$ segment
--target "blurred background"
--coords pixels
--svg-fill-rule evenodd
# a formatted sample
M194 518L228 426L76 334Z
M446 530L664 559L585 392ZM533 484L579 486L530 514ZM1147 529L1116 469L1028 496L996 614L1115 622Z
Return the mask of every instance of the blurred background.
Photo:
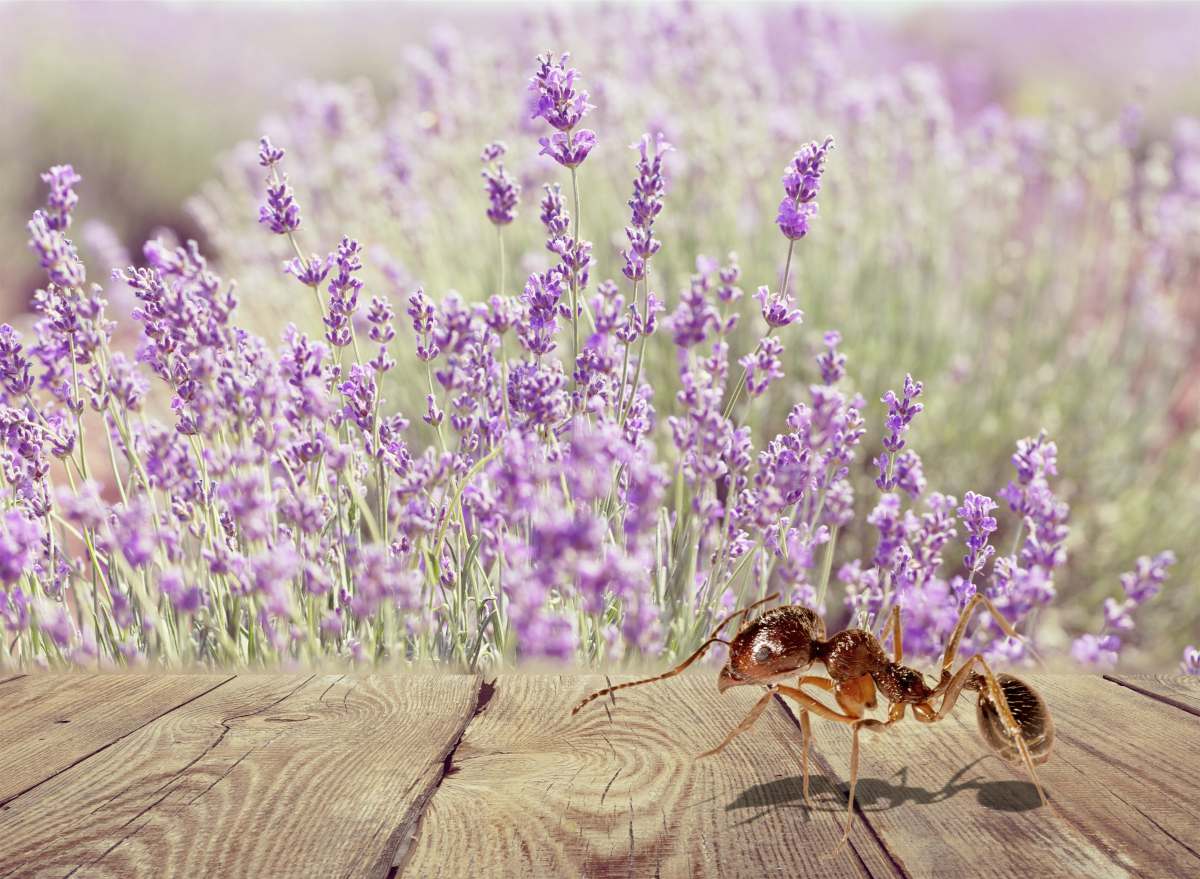
M76 233L93 281L138 257L147 238L195 238L225 276L238 279L247 323L277 339L280 309L299 297L278 268L287 253L255 224L262 183L252 144L264 132L289 150L287 167L305 213L304 247L327 252L347 233L367 244L374 287L401 299L418 282L439 299L453 289L474 300L495 292L495 236L485 217L478 153L492 139L508 142L510 167L525 185L520 218L505 239L517 274L546 264L537 217L541 183L560 177L538 153L522 90L537 51L569 49L592 94L601 144L582 174L584 236L596 242L596 278L617 277L634 158L625 147L646 130L663 130L674 144L656 283L671 309L701 254L720 259L736 250L747 291L776 279L785 249L772 223L783 166L802 142L832 134L837 141L817 231L804 243L796 282L807 325L789 344L789 375L808 370L824 329L842 330L852 383L866 396L870 437L879 442L882 393L910 371L926 383L927 412L912 433L931 488L961 496L968 488L995 496L1009 478L1014 442L1045 427L1060 446L1061 493L1072 503L1071 558L1053 610L1039 621L1051 646L1103 625L1102 604L1138 556L1173 547L1180 560L1165 591L1141 611L1126 663L1163 669L1200 638L1200 439L1200 4L863 3L834 7L785 4L113 3L0 3L0 318L20 324L40 273L26 246L25 222L44 197L38 173L68 161L84 176ZM760 415L759 433L776 428L794 400L782 393ZM389 396L412 411L422 405L419 389L396 387ZM668 344L658 356L664 391L674 379ZM863 464L860 520L873 500L869 469ZM866 533L845 540L848 554L871 541ZM111 290L117 314L133 305Z

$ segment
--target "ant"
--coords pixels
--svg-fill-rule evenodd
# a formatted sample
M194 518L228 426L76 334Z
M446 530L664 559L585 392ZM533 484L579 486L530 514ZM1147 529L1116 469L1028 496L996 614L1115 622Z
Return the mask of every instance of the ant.
M730 653L717 681L718 691L741 685L763 686L766 691L744 719L718 746L698 756L703 758L716 754L755 723L775 694L793 699L801 708L803 797L810 806L808 753L811 736L809 713L853 727L846 829L834 853L847 842L852 826L858 767L860 728L881 732L903 719L909 706L917 722L935 723L947 717L963 690L978 692L977 721L986 744L1003 760L1024 763L1043 805L1048 804L1034 767L1048 759L1054 740L1054 727L1047 707L1033 686L1008 674L996 675L978 652L952 671L962 637L975 610L983 605L1007 636L1020 637L989 599L977 592L963 608L944 653L939 681L931 687L920 672L902 664L903 655L900 607L894 606L880 633L885 637L890 628L894 654L889 660L879 639L869 629L846 629L826 638L823 619L813 610L802 605L778 606L751 618L749 612L780 597L776 592L725 617L701 646L680 665L656 677L611 686L585 697L572 711L572 716L591 701L621 689L656 682L680 674L716 643L727 644ZM865 711L876 707L876 688L890 704L886 721L864 717ZM831 693L842 712L835 711L804 690L807 685ZM719 636L726 626L739 617L743 619L732 642ZM822 663L829 677L803 674L815 663ZM797 687L781 683L797 676Z

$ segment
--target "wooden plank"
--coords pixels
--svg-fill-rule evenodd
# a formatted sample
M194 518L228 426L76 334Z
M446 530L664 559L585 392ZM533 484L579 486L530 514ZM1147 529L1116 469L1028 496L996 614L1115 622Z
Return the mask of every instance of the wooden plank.
M2 685L18 679L26 675L20 674L11 674L7 675L3 674L0 674L0 685Z
M841 838L836 814L810 813L802 802L799 765L799 735L781 707L771 704L755 726L720 754L700 761L694 756L716 744L743 719L761 694L743 687L719 695L713 672L685 676L616 694L615 702L597 701L572 718L569 710L585 693L605 685L604 677L501 675L483 711L468 727L447 774L425 813L410 859L400 865L400 875L425 879L471 877L793 877L806 874L823 877L896 876L895 870L866 827L859 823L848 851L835 859L823 857ZM813 795L835 796L817 778Z
M1200 762L1193 751L1200 729L1195 717L1090 675L1032 675L1027 677L1042 693L1056 722L1057 742L1049 760L1037 769L1053 808L1042 807L1023 770L992 757L976 729L973 698L966 693L952 716L933 727L907 721L880 735L864 733L857 801L888 851L910 876L1051 877L1200 876L1200 848L1196 841L1195 816L1200 805ZM843 782L847 779L850 733L843 726L823 722L816 731L819 747Z
M37 674L19 677L0 686L0 786L1 805L178 706L196 698L231 679L232 675L185 675L73 674Z
M0 875L116 877L201 876L387 876L404 830L441 776L442 764L472 714L479 686L472 676L324 676L246 675L167 715L8 804L0 819Z
M1196 715L1200 717L1200 677L1179 674L1171 675L1119 675L1104 675L1107 680L1141 693L1149 697Z

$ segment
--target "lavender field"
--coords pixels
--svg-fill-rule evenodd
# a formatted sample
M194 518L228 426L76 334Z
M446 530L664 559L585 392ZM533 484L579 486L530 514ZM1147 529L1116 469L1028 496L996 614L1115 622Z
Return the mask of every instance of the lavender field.
M276 5L227 8L81 5L0 7L0 20L46 38L5 47L0 73L20 87L0 99L18 148L0 164L2 516L0 523L0 670L51 667L503 666L555 662L577 667L659 668L690 655L725 614L775 593L823 613L827 627L878 627L899 606L907 654L933 662L972 595L988 596L1021 637L980 616L965 644L999 665L1200 672L1200 110L1195 57L1179 34L1200 23L1197 7L1036 7L1005 12L918 6L906 12L680 4L450 7L436 23L427 7ZM1029 57L954 51L987 32L1043 33L1041 15L1094 47L1086 59L1030 38ZM358 48L366 31L396 33L386 52ZM1124 52L1137 27L1158 49Z

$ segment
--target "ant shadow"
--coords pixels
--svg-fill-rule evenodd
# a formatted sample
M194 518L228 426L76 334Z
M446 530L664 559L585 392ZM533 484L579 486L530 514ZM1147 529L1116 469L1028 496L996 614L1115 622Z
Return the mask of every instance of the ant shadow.
M926 805L947 800L964 793L975 792L978 803L986 809L1004 812L1024 812L1041 806L1036 787L1031 782L1018 780L988 781L963 777L986 757L980 757L954 774L939 791L907 784L907 767L900 769L891 779L873 778L859 778L855 794L855 809L865 813L887 811L906 804ZM804 810L804 821L809 820L811 812L845 812L848 793L848 783L836 785L825 776L812 775L810 787L811 806L803 802L802 779L799 775L749 787L725 808L727 812L744 809L760 809L758 813L740 822L738 826L754 822L780 808Z

